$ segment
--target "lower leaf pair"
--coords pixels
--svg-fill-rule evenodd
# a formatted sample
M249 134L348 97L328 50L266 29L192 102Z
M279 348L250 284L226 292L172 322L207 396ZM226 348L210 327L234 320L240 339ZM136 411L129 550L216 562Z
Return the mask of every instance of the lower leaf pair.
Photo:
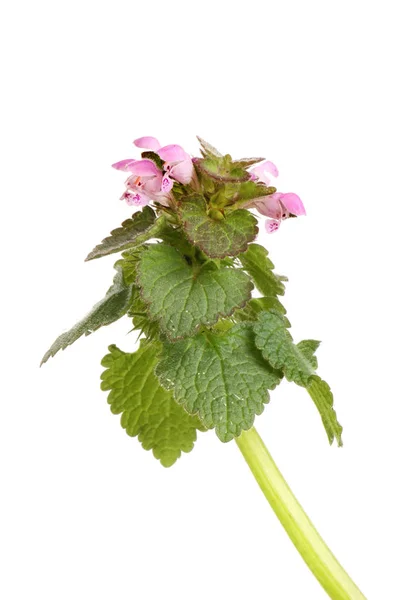
M306 340L295 346L286 328L286 319L275 311L261 311L256 323L240 323L221 333L206 331L176 342L153 342L144 340L137 352L126 354L112 345L102 363L106 370L102 376L102 390L111 390L108 399L113 413L122 413L122 425L130 435L137 435L145 449L151 449L164 466L172 465L183 451L188 452L193 448L197 429L201 431L214 428L221 441L228 442L253 425L255 416L261 414L270 399L269 391L274 389L284 377L305 387L314 401L321 415L330 443L335 439L341 445L341 427L337 421L329 386L314 373L317 363L314 353L320 342Z

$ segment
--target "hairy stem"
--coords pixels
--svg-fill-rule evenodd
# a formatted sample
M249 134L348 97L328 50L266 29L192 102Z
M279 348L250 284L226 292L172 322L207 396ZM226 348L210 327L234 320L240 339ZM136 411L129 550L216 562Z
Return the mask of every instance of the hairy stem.
M266 498L295 546L310 569L324 589L333 600L367 600L337 560L321 537L293 494L272 458L256 430L253 428L244 432L235 440Z

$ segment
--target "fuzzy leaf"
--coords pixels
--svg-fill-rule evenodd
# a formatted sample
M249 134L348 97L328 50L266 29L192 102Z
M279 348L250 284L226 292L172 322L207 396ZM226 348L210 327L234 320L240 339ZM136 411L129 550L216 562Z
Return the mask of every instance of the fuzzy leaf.
M156 219L156 214L150 207L145 206L142 211L138 211L133 214L132 218L125 220L120 227L112 231L109 237L107 237L91 251L85 260L87 261L131 248L137 247L146 241L154 237L161 229L164 221L162 217Z
M318 361L315 353L319 346L321 342L316 340L303 340L297 344L297 347L300 351L311 364L315 371L318 367Z
M250 244L247 250L238 257L243 267L249 274L252 278L257 288L264 297L275 298L285 294L285 287L283 283L284 278L275 274L273 270L274 266L268 256L267 250L262 246L258 244Z
M228 316L238 307L242 306L250 297L253 286L248 276L239 270L222 266L218 267L211 261L198 265L190 265L176 249L165 244L152 245L143 252L137 273L143 299L148 305L148 310L152 319L158 320L161 329L169 339L174 340L192 335L202 325L213 325L220 316Z
M232 165L242 168L246 169L252 166L265 160L264 158L259 157L255 157L253 158L245 158L234 160L232 161Z
M272 186L267 186L263 183L260 183L252 181L248 181L241 184L238 191L239 198L243 200L254 200L265 196L270 195L276 192L276 188Z
M109 346L110 353L103 358L102 365L106 368L101 377L102 381L101 388L105 391L109 390L108 401L114 414L122 414L121 421L122 426L130 436L137 436L144 449L153 451L155 458L159 459L163 466L170 467L181 455L181 451L190 452L193 448L196 437L196 430L205 430L197 418L191 416L180 406L174 400L172 394L161 387L153 371L162 345L158 342L141 344L140 349L133 353L124 353L115 346Z
M312 359L308 359L293 342L290 334L287 329L288 323L284 316L275 311L264 311L258 315L257 320L253 327L255 334L255 342L257 347L262 353L265 359L276 369L282 369L288 381L293 381L297 384L306 387L314 371Z
M185 201L181 203L180 211L183 227L190 241L197 246L208 256L214 258L223 258L227 256L236 256L245 250L250 242L255 238L258 232L257 221L249 211L240 209L234 211L221 220L214 220L207 215L206 202L202 196L189 196Z
M87 336L101 327L111 324L123 316L127 311L130 305L132 293L132 286L126 284L123 277L122 268L119 261L115 266L117 272L114 278L114 282L103 299L95 305L91 311L80 321L72 328L58 337L43 357L41 364L45 363L49 358L54 356L59 350L63 350L68 346L72 344L83 335Z
M316 375L312 375L307 386L307 390L315 404L319 412L330 443L331 445L335 438L339 447L343 445L341 434L343 429L337 419L336 413L333 407L333 395L328 384Z
M201 173L218 183L231 183L248 181L250 178L250 173L246 171L243 167L236 165L235 166L231 160L226 160L228 155L221 160L214 157L198 158L193 159L194 164L200 173Z
M221 441L227 442L240 435L241 431L249 429L253 424L255 416L261 414L265 403L269 402L269 391L277 386L282 375L265 362L261 354L255 346L252 328L244 323L234 326L225 333L217 334L209 332L201 333L192 338L173 343L166 343L156 372L163 386L169 390L173 390L175 399L192 415L198 415L206 428L216 428L216 432Z
M283 314L287 312L277 298L267 297L262 297L260 298L253 298L242 308L235 311L233 315L233 319L238 322L243 321L256 321L259 313L263 311L275 310Z
M140 289L134 285L131 303L127 316L132 318L134 329L143 333L147 339L151 340L159 337L159 325L157 321L154 321L149 318L147 306L141 296Z
M219 158L222 158L223 155L214 147L202 138L198 136L197 137L197 138L202 148L202 152L203 156L207 155Z

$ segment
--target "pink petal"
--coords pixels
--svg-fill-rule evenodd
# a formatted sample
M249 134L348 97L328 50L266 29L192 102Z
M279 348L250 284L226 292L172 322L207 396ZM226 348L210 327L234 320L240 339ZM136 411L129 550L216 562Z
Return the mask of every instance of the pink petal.
M143 206L147 205L150 201L148 197L141 193L141 191L137 192L127 190L122 194L121 200L125 200L129 206Z
M173 180L172 180L167 174L163 176L161 187L163 192L166 193L168 193L172 188L174 184Z
M265 223L265 228L267 232L268 233L272 233L278 230L280 225L280 221L274 220L267 220Z
M157 153L161 158L163 160L172 163L186 160L189 156L184 150L181 146L174 144L160 148Z
M263 215L275 219L280 220L283 216L283 209L280 202L280 196L283 195L277 192L273 194L255 200L253 204L256 209Z
M278 170L275 164L270 161L265 161L265 162L251 169L250 172L253 175L259 180L267 185L271 182L270 178L265 173L269 173L276 178L279 174Z
M156 138L149 136L145 136L134 140L134 142L133 142L135 146L141 148L156 151L160 148L160 144L158 140Z
M269 161L267 161L261 165L264 171L269 173L274 177L278 177L279 173L279 172L276 166L273 162Z
M150 175L158 175L162 173L161 171L154 162L148 159L134 161L134 163L130 165L128 170L135 175L149 176Z
M169 172L170 176L174 178L177 181L183 184L188 184L192 179L194 170L192 161L189 157L184 160L178 163L171 168Z
M305 208L300 198L297 194L293 193L285 193L287 194L282 194L280 199L282 203L286 208L288 212L297 216L307 215L306 214Z
M132 164L137 161L134 159L127 159L119 161L113 164L112 163L112 167L118 170L126 171L130 171L131 170L130 168Z
M158 193L162 191L162 175L160 172L158 175L154 177L148 178L142 183L142 189L149 195L153 195Z

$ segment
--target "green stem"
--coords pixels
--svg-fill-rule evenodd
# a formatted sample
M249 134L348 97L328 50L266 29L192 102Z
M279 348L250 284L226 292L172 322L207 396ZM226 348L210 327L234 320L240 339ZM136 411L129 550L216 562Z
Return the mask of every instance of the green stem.
M244 432L235 440L266 498L295 546L310 569L324 589L333 600L367 600L337 560L323 540L293 494L276 465L256 430L253 428Z

